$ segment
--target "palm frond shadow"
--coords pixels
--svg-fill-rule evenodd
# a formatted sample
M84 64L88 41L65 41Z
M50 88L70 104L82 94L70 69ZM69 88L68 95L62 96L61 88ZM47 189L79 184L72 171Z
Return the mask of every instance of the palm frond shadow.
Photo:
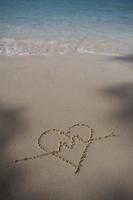
M121 61L129 62L132 63L133 61L133 54L129 54L131 55L119 56L112 57L112 60Z
M11 163L12 159L9 154L9 150L8 148L16 138L23 137L25 136L25 133L28 126L27 121L24 116L25 109L21 107L13 107L11 106L0 102L0 200L31 200L29 199L36 200L40 200L49 199L49 197L50 191L37 192L33 192L29 193L23 189L21 183L25 181L26 175L24 167L18 166L20 167L15 167L15 166L12 162ZM25 184L27 184L26 181Z

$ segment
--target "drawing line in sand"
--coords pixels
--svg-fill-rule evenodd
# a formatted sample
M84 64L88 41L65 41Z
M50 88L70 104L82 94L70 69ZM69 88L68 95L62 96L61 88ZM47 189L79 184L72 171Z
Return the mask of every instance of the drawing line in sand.
M77 174L80 170L85 159L87 154L87 152L91 145L92 144L97 141L105 139L116 136L119 136L113 133L115 132L111 132L111 134L103 136L104 137L94 137L94 131L89 125L83 124L79 124L79 123L77 124L72 125L74 126L69 127L67 131L65 132L58 129L50 129L44 132L39 136L38 141L38 145L45 153L33 156L15 160L14 162L17 163L19 162L31 160L44 157L50 155L57 157L65 163L69 165L75 170L75 174ZM69 145L65 142L61 141L59 141L57 151L48 151L46 147L45 148L42 142L43 137L47 135L48 134L52 134L50 133L58 134L70 140L70 144ZM77 165L73 162L67 159L66 159L62 156L59 154L61 153L63 148L65 148L68 150L72 150L77 143L76 141L77 141L85 145L85 147L83 153L82 153ZM83 138L76 134L77 135L70 135L71 132L74 127L84 127L88 128L89 138L86 140L83 139Z

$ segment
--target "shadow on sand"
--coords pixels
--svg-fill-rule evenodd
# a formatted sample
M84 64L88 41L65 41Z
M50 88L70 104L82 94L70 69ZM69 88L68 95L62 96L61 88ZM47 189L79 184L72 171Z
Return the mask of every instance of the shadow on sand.
M0 163L0 199L3 200L11 200L15 199L16 187L18 183L19 185L20 178L23 174L21 170L16 170L13 165L12 165L10 156L8 152L9 152L9 147L12 143L14 139L20 136L20 134L22 134L26 127L26 124L22 116L23 110L23 108L13 108L9 106L2 103L0 103L0 150L1 154Z
M128 134L129 137L129 141L133 142L130 140L133 136L132 132L133 130L133 81L132 81L130 82L121 83L100 89L100 94L109 99L111 99L115 100L114 108L112 108L111 113L107 114L110 117L108 118L112 117L118 121L123 127L123 125L129 129L127 130L130 130ZM108 200L133 200L133 193L128 186L120 181L115 181L107 190L107 195L105 195L105 199ZM111 60L116 61L121 61L133 64L133 54L131 55L116 57L111 58Z
M133 198L131 189L128 188L123 182L119 181L120 182L116 181L115 183L115 181L110 185L111 186L105 189L105 188L102 189L101 187L102 192L103 190L104 195L100 195L102 196L96 200L132 200Z
M43 193L37 192L28 192L23 189L21 184L22 182L26 184L26 175L24 167L15 167L12 161L11 155L9 155L9 146L12 146L14 140L20 137L24 137L27 129L28 128L26 120L24 116L25 109L24 108L12 107L11 106L0 103L0 200L40 200L49 199L49 197L50 191L41 192ZM54 197L55 200L58 198Z
M114 184L114 186L112 186L108 193L107 197L104 199L109 200L132 200L133 198L132 193L131 195L131 191L125 187L119 187L118 185Z
M118 110L117 108L118 112L114 115L118 117L116 118L123 120L127 123L127 122L129 123L133 121L133 83L126 83L128 84L124 83L126 84L122 84L115 86L113 86L109 88L103 90L102 93L107 96L111 98L112 98L112 97L116 99L118 103Z
M112 60L121 61L129 62L133 62L133 54L129 54L131 55L121 56L117 56L112 58Z
M100 93L103 95L113 99L116 100L116 105L113 112L114 118L116 117L119 120L126 125L128 124L132 125L133 117L133 81L129 82L127 82L123 83L123 82L116 85L112 85L112 86L106 88L106 87L101 90ZM128 55L119 57L118 56L111 58L111 60L120 61L128 62L133 63L133 53L132 55Z

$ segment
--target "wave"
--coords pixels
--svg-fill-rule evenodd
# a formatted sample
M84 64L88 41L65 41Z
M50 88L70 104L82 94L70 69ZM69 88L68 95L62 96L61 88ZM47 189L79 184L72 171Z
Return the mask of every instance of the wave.
M31 39L33 40L27 39L21 39L4 38L0 39L0 55L9 56L43 56L60 55L64 55L73 53L84 54L88 54L86 53L92 54L111 55L117 55L119 56L123 52L119 45L119 48L114 41L114 43L108 41L84 40L75 40L70 41L60 40L51 40Z

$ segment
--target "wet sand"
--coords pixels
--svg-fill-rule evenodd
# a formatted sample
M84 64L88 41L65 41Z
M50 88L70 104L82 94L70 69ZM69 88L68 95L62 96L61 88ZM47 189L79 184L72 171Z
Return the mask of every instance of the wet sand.
M133 184L133 127L132 123L133 117L133 64L132 60L125 59L117 59L108 56L88 55L70 55L72 56L34 57L0 57L0 133L1 143L0 148L1 152L0 187L0 199L3 200L26 200L30 199L35 200L68 200L77 199L88 200L86 199L96 200L133 199L133 192L132 188ZM57 156L51 155L43 157L15 163L14 160L44 154L43 147L49 152L58 149L60 140L64 142L63 149ZM79 171L76 175L75 170L68 160L77 166L83 154L86 144L79 140L87 141L89 139L90 144ZM110 135L113 132L116 136L106 138L91 142L91 129L93 133L93 139ZM42 134L41 145L38 145L38 140ZM73 143L72 136L76 136ZM74 142L74 148L70 147ZM70 129L73 125L77 125Z

